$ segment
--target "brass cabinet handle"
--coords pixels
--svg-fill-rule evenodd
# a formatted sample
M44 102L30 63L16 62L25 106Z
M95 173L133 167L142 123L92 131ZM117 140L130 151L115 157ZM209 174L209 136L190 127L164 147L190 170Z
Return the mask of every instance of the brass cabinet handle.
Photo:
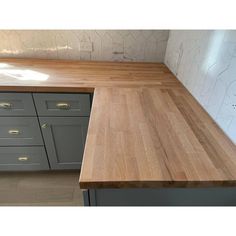
M18 157L18 160L21 161L26 161L30 158L26 157Z
M70 104L66 103L58 103L57 102L56 107L60 109L65 109L66 110L70 109Z
M0 108L6 109L10 109L12 106L12 104L10 103L5 102L1 102L0 104Z
M42 128L47 128L49 126L46 124L47 123L41 125Z
M21 132L18 130L9 130L8 133L13 135L17 135Z

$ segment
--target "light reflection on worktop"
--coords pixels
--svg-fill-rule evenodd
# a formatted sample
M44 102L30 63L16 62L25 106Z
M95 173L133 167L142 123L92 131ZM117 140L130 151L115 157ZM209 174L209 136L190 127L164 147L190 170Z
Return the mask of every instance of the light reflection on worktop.
M48 76L50 75L39 72L38 72L34 70L26 69L15 69L14 66L11 65L6 63L0 63L0 75L2 75L17 79L17 80L32 81L45 81L50 77Z

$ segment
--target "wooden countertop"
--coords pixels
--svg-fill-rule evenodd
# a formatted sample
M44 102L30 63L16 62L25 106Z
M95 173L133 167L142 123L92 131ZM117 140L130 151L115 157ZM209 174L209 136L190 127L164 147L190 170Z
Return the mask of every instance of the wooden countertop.
M19 59L0 59L0 91L49 92L93 92L94 88L103 87L134 87L159 86L163 88L176 87L181 86L181 83L173 76L165 65L160 63L124 63L102 62L85 62L58 60Z
M99 188L148 187L193 187L216 186L236 186L236 147L197 102L163 64L153 63L115 63L93 62L77 62L45 60L26 60L0 59L0 91L57 92L76 92L80 91L89 92L94 91L94 96L80 179L80 188ZM47 75L47 80L40 81L40 74L36 74L36 80L29 80L32 71ZM29 72L22 78L21 72L26 70ZM3 68L16 71L11 73Z

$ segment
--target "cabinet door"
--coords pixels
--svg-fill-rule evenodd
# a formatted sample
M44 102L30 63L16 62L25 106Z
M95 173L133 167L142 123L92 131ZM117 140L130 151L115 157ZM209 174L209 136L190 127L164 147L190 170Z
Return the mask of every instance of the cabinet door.
M47 152L49 161L50 163L51 169L80 169L82 161L83 154L85 141L87 132L89 117L40 117L40 122Z

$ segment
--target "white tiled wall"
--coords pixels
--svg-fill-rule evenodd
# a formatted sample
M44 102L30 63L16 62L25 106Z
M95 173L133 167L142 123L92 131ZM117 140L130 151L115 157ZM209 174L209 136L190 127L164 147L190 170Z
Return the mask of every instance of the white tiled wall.
M187 88L206 110L222 128L225 132L234 142L236 145L236 31L233 30L229 31L224 30L220 31L202 31L174 31L170 31L170 34L166 51L165 63L170 69Z
M8 31L0 30L0 57L13 57L57 59L93 60L118 61L140 61L163 62L168 38L169 31L165 30L59 30L51 30L45 31L30 30ZM92 42L93 46L92 52L84 52L80 51L80 42Z

